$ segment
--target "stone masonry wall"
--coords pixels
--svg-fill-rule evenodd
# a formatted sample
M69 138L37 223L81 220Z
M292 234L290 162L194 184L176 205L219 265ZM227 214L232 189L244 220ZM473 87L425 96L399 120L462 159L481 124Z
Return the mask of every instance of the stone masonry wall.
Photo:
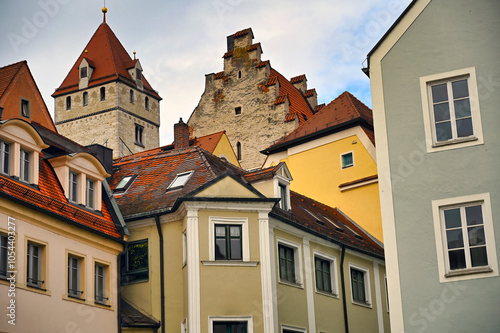
M233 149L237 153L237 143L240 142L242 149L241 167L248 170L261 167L266 157L259 151L268 147L276 140L289 133L298 126L297 122L285 122L285 117L288 112L288 102L277 105L273 104L279 94L279 85L278 81L274 86L265 86L270 74L270 64L257 68L256 66L260 61L261 47L246 53L246 48L235 40L235 48L233 56L224 59L224 75L207 74L205 90L198 105L193 112L188 122L193 129L195 136L207 135L218 131L225 130ZM235 111L237 107L241 107L241 114L237 115Z

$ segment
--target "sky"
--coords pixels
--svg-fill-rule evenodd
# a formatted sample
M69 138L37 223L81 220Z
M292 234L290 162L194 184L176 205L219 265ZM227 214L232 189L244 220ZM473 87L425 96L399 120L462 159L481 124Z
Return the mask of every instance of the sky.
M142 0L107 0L105 4L108 9L106 21L131 56L135 50L143 68L143 74L163 99L160 104L161 116L160 145L170 144L173 139L173 125L182 117L186 122L198 103L204 90L205 74L223 71L223 55L226 51L226 37L240 30L251 27L255 36L254 43L260 42L263 50L262 60L270 60L271 66L287 78L306 74L308 89L315 88L318 95L318 103L328 103L347 90L371 108L370 80L360 69L366 65L366 56L412 0L286 0ZM102 9L105 0L0 0L0 67L26 60L47 106L53 116L54 104L51 95L62 82L103 19Z

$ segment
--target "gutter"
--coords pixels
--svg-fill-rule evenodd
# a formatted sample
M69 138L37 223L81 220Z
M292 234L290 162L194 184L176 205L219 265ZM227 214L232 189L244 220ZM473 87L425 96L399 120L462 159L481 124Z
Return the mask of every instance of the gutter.
M345 250L345 246L342 246L341 262L340 263L341 279L342 295L343 309L344 319L345 333L349 333L348 318L347 308L346 291L345 285L344 268Z
M161 304L161 333L165 333L165 300L164 267L164 263L163 236L160 223L159 214L154 216L158 232L159 237L160 259L160 282Z

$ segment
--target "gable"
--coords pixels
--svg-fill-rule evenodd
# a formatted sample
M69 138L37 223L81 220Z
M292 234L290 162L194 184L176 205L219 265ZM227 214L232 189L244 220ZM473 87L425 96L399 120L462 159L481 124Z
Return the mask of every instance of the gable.
M212 184L206 188L194 195L194 197L207 197L214 198L212 197L229 198L260 198L257 194L251 191L240 183L228 176L227 176Z

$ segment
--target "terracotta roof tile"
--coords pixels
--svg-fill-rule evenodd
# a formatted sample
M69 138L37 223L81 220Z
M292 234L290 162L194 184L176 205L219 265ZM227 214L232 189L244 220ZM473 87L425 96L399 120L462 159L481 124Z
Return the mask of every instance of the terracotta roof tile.
M278 80L279 79L275 76L270 77L272 76L270 76L267 81L266 84L266 86L270 86L275 85Z
M256 66L256 68L260 68L265 67L268 65L270 65L270 61L268 60L263 61L259 62Z
M285 103L288 97L288 94L283 94L285 95L279 95L276 99L274 103L275 105L279 105L280 104Z
M291 78L290 81L292 84L298 83L303 81L307 79L306 78L305 74L304 74L294 77Z
M225 71L223 71L216 73L214 76L214 78L215 80L224 78L225 77L224 72Z
M321 109L325 107L325 103L321 103L323 104L318 104L314 109L314 113L316 113L320 111Z
M248 28L241 30L237 32L234 34L233 35L234 38L237 38L242 37L250 33L252 34L252 39L253 37L253 33L251 28Z
M191 140L190 141L189 145L192 146L197 146L211 153L213 153L220 140L225 133L225 131L221 131L219 132L200 137L195 138Z
M316 94L316 90L313 88L314 89L310 89L306 90L305 94L304 95L307 99L307 97L311 97L315 95Z
M255 43L257 44L253 44L247 47L247 51L250 51L248 52L255 50L259 47L260 47L260 43ZM234 52L234 50L229 50L231 51L227 51L223 56L223 58L228 58L233 56Z
M269 179L273 178L276 174L277 171L281 168L284 163L282 162L278 164L278 165L270 167L249 172L248 172L243 176L251 183L262 180Z
M19 70L23 65L28 63L25 61L21 61L16 63L5 66L0 68L0 97L2 97L5 91Z
M323 204L291 190L290 195L292 211L291 214L276 207L273 210L272 214L291 221L296 224L302 227L337 243L340 243L352 248L375 255L379 257L383 258L384 254L384 249L365 231L346 216L339 210Z
M303 123L296 129L266 149L267 152L278 149L283 149L286 145L306 136L311 136L319 131L334 127L355 120L359 120L364 122L369 127L373 126L373 122L372 113L370 109L351 94L347 90L326 106L323 107L307 121Z
M89 83L89 87L96 86L108 82L117 80L125 82L129 84L135 84L130 75L127 69L133 63L137 62L137 60L132 60L130 56L126 51L109 26L104 21L98 28L60 86L56 90L52 96L54 97L78 90L79 76L79 66L83 58L89 59L93 62L95 70L93 72L92 77ZM143 75L142 79L145 92L161 100L161 98Z

